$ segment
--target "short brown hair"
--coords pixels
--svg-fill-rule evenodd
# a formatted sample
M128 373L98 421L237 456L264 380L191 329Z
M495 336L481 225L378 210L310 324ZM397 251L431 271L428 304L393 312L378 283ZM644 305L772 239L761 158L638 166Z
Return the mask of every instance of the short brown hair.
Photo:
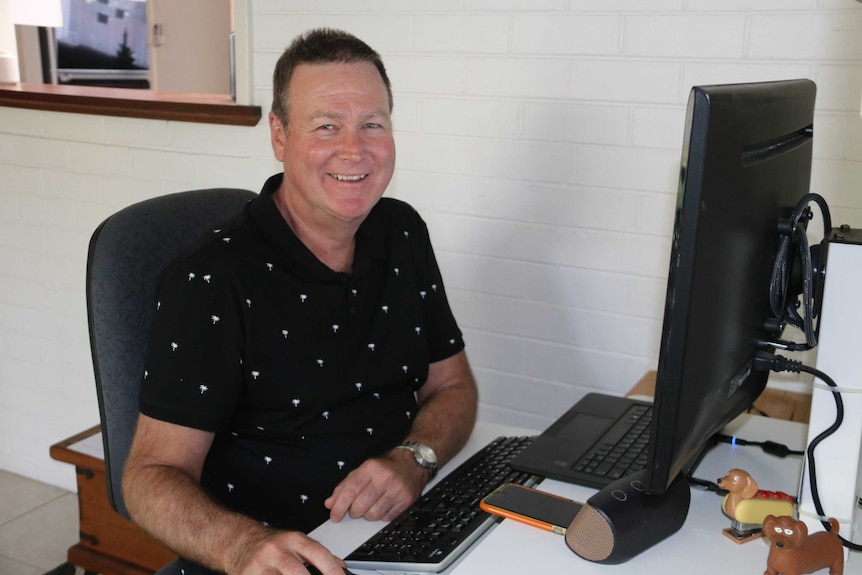
M348 63L368 62L373 64L379 72L387 90L390 112L393 107L393 99L391 85L380 55L362 40L344 31L326 28L311 29L295 38L282 54L276 64L273 76L273 94L272 111L286 127L288 116L288 86L295 68L301 64Z

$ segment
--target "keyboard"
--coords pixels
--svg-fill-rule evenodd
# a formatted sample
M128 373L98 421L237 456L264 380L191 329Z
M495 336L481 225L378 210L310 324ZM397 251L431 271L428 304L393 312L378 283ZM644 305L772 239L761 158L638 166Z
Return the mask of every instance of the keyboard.
M528 473L513 470L507 463L532 441L533 437L499 437L491 442L443 478L408 508L345 558L348 568L390 571L430 572L437 573L446 569L489 528L500 518L480 510L478 502L503 483L534 484L539 479Z
M650 429L653 410L652 406L642 405L633 405L627 412L605 435L600 442L596 443L574 466L575 471L589 474L612 481L641 470L645 468L647 463L647 452L650 436Z

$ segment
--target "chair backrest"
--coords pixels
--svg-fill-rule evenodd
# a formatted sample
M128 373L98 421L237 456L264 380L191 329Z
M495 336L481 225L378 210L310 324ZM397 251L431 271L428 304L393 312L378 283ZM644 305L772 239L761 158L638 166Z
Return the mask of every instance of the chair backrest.
M171 261L205 233L239 213L242 207L257 195L252 191L236 189L204 189L171 194L136 203L110 216L95 231L90 239L86 277L86 295L90 340L100 412L109 501L115 510L128 519L128 512L122 497L121 478L138 414L139 387L143 374L160 274Z

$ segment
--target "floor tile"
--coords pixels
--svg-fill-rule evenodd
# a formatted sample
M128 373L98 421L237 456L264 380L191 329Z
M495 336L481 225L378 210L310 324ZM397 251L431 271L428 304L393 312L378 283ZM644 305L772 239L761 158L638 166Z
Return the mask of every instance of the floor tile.
M0 572L4 575L43 575L46 570L37 566L31 565L0 555Z
M63 489L32 480L9 472L0 470L0 526L69 492Z
M78 506L76 493L67 493L39 507L28 513L0 526L0 555L11 558L24 563L42 568L43 573L65 562L68 548L78 541Z

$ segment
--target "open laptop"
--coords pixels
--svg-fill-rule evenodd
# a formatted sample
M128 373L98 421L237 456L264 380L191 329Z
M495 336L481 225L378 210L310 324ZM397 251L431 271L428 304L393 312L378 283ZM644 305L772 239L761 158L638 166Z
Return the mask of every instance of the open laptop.
M510 466L518 470L586 486L601 488L624 476L639 470L646 464L646 453L649 439L652 404L634 399L595 393L589 393L581 399L510 462ZM642 448L642 455L633 458L627 450L631 448ZM606 457L603 461L597 463L595 455Z

